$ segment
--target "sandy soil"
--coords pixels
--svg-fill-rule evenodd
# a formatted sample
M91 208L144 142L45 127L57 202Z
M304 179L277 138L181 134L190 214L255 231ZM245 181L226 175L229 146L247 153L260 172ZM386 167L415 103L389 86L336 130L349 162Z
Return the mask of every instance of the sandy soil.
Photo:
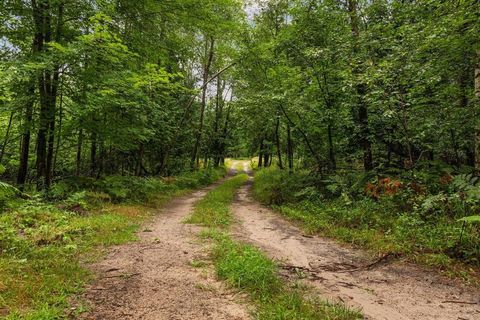
M446 279L435 273L426 271L416 266L396 261L386 261L374 265L369 268L361 268L376 260L360 250L349 248L331 240L319 237L306 237L301 230L288 221L252 200L250 194L251 182L240 189L232 208L239 221L233 234L238 238L256 245L285 266L285 277L296 277L300 274L306 276L305 281L317 288L321 295L332 301L341 301L348 305L362 310L367 319L383 320L428 319L448 319L471 320L480 319L480 290L466 287Z
M208 188L190 195L173 200L153 222L142 229L140 242L114 247L105 259L93 266L93 271L99 276L93 285L86 291L85 298L93 310L82 315L79 319L116 319L170 320L179 319L186 320L191 319L234 320L249 319L247 308L234 293L229 291L210 274L192 267L192 261L205 260L207 255L203 247L195 238L195 233L199 231L198 227L181 223L191 211L193 204L207 193Z

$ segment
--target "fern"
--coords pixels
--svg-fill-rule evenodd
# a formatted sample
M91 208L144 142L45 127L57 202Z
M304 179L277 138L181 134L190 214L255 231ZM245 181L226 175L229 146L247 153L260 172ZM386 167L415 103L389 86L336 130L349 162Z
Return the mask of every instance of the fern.
M452 182L452 186L457 190L462 191L466 191L472 188L473 187L478 187L479 185L480 179L479 177L472 174L463 174L455 176Z
M13 186L7 183L0 181L0 191L6 194L14 194L21 193L20 190L19 190Z

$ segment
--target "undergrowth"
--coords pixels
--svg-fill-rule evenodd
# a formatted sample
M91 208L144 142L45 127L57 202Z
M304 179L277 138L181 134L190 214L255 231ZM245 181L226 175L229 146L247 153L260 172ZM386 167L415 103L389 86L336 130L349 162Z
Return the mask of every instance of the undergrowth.
M151 215L160 204L176 195L184 193L194 188L211 183L223 174L224 170L207 170L167 179L145 179L129 177L109 177L91 184L82 184L69 185L66 181L54 186L47 200L37 195L27 199L9 197L3 210L0 214L0 317L10 320L17 319L30 319L41 320L64 319L73 295L81 292L86 282L90 281L90 274L84 267L85 263L91 262L102 256L103 248L136 240L136 232L141 222ZM82 312L81 307L74 312Z
M256 307L255 318L262 320L297 320L361 319L362 317L359 313L349 310L344 305L332 304L317 298L307 297L308 289L286 282L280 277L277 265L262 252L254 246L235 241L224 230L232 220L231 212L229 206L237 188L247 180L244 174L231 179L212 191L196 205L192 216L187 222L198 223L210 228L200 233L203 238L211 239L214 243L212 255L217 276L228 283L233 287L249 294Z
M269 205L292 220L300 221L307 232L317 233L367 248L378 254L392 253L401 255L417 262L438 268L450 274L462 277L467 281L478 282L480 262L480 229L478 225L463 223L457 219L478 213L479 203L474 198L469 200L463 191L458 191L453 183L449 186L429 184L430 190L426 189L418 182L409 184L388 177L373 183L371 177L361 175L355 176L336 176L322 179L303 170L292 174L272 168L257 171L254 184L254 196L263 203Z

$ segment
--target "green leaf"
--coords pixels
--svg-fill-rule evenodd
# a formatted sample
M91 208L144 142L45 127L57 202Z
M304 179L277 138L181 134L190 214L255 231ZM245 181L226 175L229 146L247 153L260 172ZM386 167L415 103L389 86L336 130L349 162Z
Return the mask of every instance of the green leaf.
M474 215L472 216L463 217L463 218L456 220L460 222L475 223L480 223L480 215Z

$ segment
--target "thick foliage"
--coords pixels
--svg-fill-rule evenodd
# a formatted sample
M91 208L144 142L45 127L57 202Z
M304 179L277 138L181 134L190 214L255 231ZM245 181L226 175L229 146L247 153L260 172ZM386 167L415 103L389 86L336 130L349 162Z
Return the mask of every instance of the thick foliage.
M328 190L338 188L328 184L328 181L337 181L343 178L324 180L320 189L315 189L315 197L305 198L298 191L288 194L288 190L311 189L311 183L305 184L304 173L294 174L273 169L259 171L256 175L254 190L256 198L268 204L276 204L278 209L287 216L304 222L306 228L312 232L321 232L355 244L364 245L378 251L400 253L412 256L421 254L428 263L446 267L455 260L480 266L480 227L473 222L463 225L457 219L477 213L480 209L478 203L454 183L444 185L442 190L435 194L426 193L427 188L420 188L420 183L415 183L422 192L416 193L407 182L401 182L397 179L389 178L388 183L383 179L372 181L364 187L363 196L352 197L343 192L334 196ZM380 191L371 196L372 185ZM283 199L283 202L272 202L271 199ZM451 177L453 181L462 177ZM359 177L359 181L363 181L365 177ZM475 195L478 190L469 192ZM288 188L283 186L283 183L288 184Z

